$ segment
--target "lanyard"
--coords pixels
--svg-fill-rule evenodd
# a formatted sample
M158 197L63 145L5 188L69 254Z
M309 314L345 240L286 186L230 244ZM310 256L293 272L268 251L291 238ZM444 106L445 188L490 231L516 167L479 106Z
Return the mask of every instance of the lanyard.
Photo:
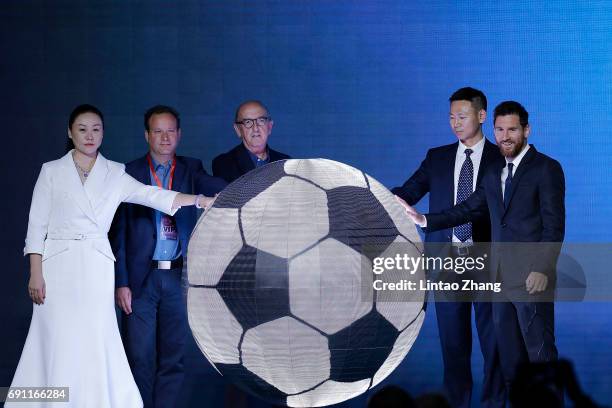
M158 187L163 188L163 185L159 179L153 166L153 163L149 153L147 156L147 158L151 173L153 176L155 181L158 186ZM170 176L168 184L168 190L172 190L173 177L176 165L176 158L173 158L173 159L170 171Z

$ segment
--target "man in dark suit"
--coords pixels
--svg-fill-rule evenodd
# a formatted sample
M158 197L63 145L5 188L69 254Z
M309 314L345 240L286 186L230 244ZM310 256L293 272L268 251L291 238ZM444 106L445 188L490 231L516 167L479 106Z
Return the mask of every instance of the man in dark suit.
M503 159L496 147L483 136L482 125L486 119L487 99L481 91L470 87L458 89L450 98L450 125L459 142L430 149L421 165L411 177L400 187L393 189L392 192L413 206L429 192L429 212L438 212L449 208L468 197L490 167L502 165ZM505 395L504 385L499 366L498 354L495 340L490 303L465 299L443 298L436 294L436 310L444 367L444 384L446 392L453 407L469 407L471 402L472 386L471 357L472 341L471 310L473 306L480 345L484 360L484 376L481 403L483 407L500 407L504 405ZM479 256L479 247L473 243L490 242L490 228L487 213L471 222L460 227L428 232L425 238L427 255L445 257ZM471 276L475 271L459 275L453 272L445 276L445 281L454 281L467 276L476 280L483 280L478 276Z
M183 353L188 334L185 303L181 283L181 275L189 237L196 222L196 209L192 207L181 208L173 217L143 206L125 203L121 205L111 226L110 238L116 258L116 301L122 311L123 341L130 366L146 407L170 407L175 405L183 379ZM145 156L126 164L126 172L141 182L185 193L213 196L225 187L225 181L210 176L205 171L200 160L175 154L181 135L179 113L171 107L158 105L148 110L144 116L145 138L149 145L149 151Z
M266 107L259 101L252 100L242 103L236 110L234 122L234 129L241 143L233 149L214 158L212 164L213 176L222 178L229 183L257 167L279 160L290 159L288 155L275 151L268 146L268 140L274 123Z
M271 149L268 145L268 140L274 124L267 108L262 102L255 100L249 100L239 105L235 112L233 127L241 143L229 151L219 155L213 159L212 166L213 176L222 178L230 183L257 167L279 160L290 159L290 156ZM225 406L246 407L248 398L245 392L229 383L225 391Z
M416 223L431 231L461 224L480 216L488 211L490 220L493 242L490 261L491 281L501 283L503 298L493 303L493 318L504 376L508 386L515 377L518 365L525 362L555 361L557 357L554 334L554 308L553 297L556 278L556 264L565 230L565 184L563 170L557 161L537 151L534 146L527 143L530 130L527 111L518 102L506 101L497 106L494 113L494 131L498 147L505 158L505 165L494 168L487 172L477 190L465 201L449 210L424 216L415 211L412 207L405 205L407 212Z

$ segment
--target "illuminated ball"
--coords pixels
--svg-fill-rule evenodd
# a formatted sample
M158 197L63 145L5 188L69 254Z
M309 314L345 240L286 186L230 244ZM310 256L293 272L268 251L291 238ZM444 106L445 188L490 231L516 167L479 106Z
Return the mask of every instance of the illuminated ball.
M200 350L217 370L243 389L273 403L297 407L323 406L338 403L361 394L378 384L398 366L413 344L424 320L423 293L413 294L409 301L380 297L372 288L372 260L384 255L391 245L402 244L412 256L419 256L421 243L415 227L387 189L365 173L344 164L324 159L280 161L255 169L229 185L219 196L211 209L200 218L191 238L188 251L188 313L190 326ZM414 278L423 277L420 269Z

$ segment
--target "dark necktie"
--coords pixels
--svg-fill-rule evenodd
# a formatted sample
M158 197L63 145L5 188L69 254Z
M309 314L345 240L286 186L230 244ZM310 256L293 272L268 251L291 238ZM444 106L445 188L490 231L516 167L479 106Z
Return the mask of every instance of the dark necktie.
M508 173L507 177L505 181L504 198L504 207L507 208L510 200L511 194L512 183L513 173L513 163L509 161L508 166Z
M456 200L456 205L466 200L473 192L473 180L474 172L473 163L470 156L474 151L470 149L465 149L466 158L461 168L458 182ZM472 237L472 222L463 224L454 228L454 234L462 243Z

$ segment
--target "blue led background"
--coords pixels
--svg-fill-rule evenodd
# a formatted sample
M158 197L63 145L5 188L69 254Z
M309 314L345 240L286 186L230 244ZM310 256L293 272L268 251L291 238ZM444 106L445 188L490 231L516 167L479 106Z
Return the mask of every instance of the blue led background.
M177 107L182 115L182 140L179 153L201 158L208 170L213 157L238 143L232 128L233 110L243 99L258 98L268 104L275 121L271 146L295 157L326 157L358 167L390 187L400 184L414 171L430 147L455 141L448 125L448 97L455 89L467 85L482 89L488 96L491 116L485 125L485 135L492 137L492 108L504 99L518 100L530 111L531 143L563 164L567 182L567 242L612 242L612 183L609 176L612 165L612 44L612 3L605 1L512 2L440 1L415 2L399 1L89 1L3 1L0 7L0 118L4 155L0 169L5 190L2 206L4 233L0 235L3 265L1 289L0 386L9 386L29 325L31 305L27 297L27 264L21 256L31 194L41 163L63 155L67 115L75 105L89 101L105 112L104 156L126 162L146 152L141 114L150 106L159 102ZM612 403L612 359L612 309L609 303L557 303L556 335L560 354L574 362L582 385L598 402ZM429 307L425 325L407 360L384 382L401 385L416 394L441 388L442 366L434 309ZM183 406L203 400L222 405L224 380L192 349L184 391ZM481 358L477 343L474 347L475 395L479 393ZM365 396L342 405L363 406ZM251 405L265 406L250 398Z

